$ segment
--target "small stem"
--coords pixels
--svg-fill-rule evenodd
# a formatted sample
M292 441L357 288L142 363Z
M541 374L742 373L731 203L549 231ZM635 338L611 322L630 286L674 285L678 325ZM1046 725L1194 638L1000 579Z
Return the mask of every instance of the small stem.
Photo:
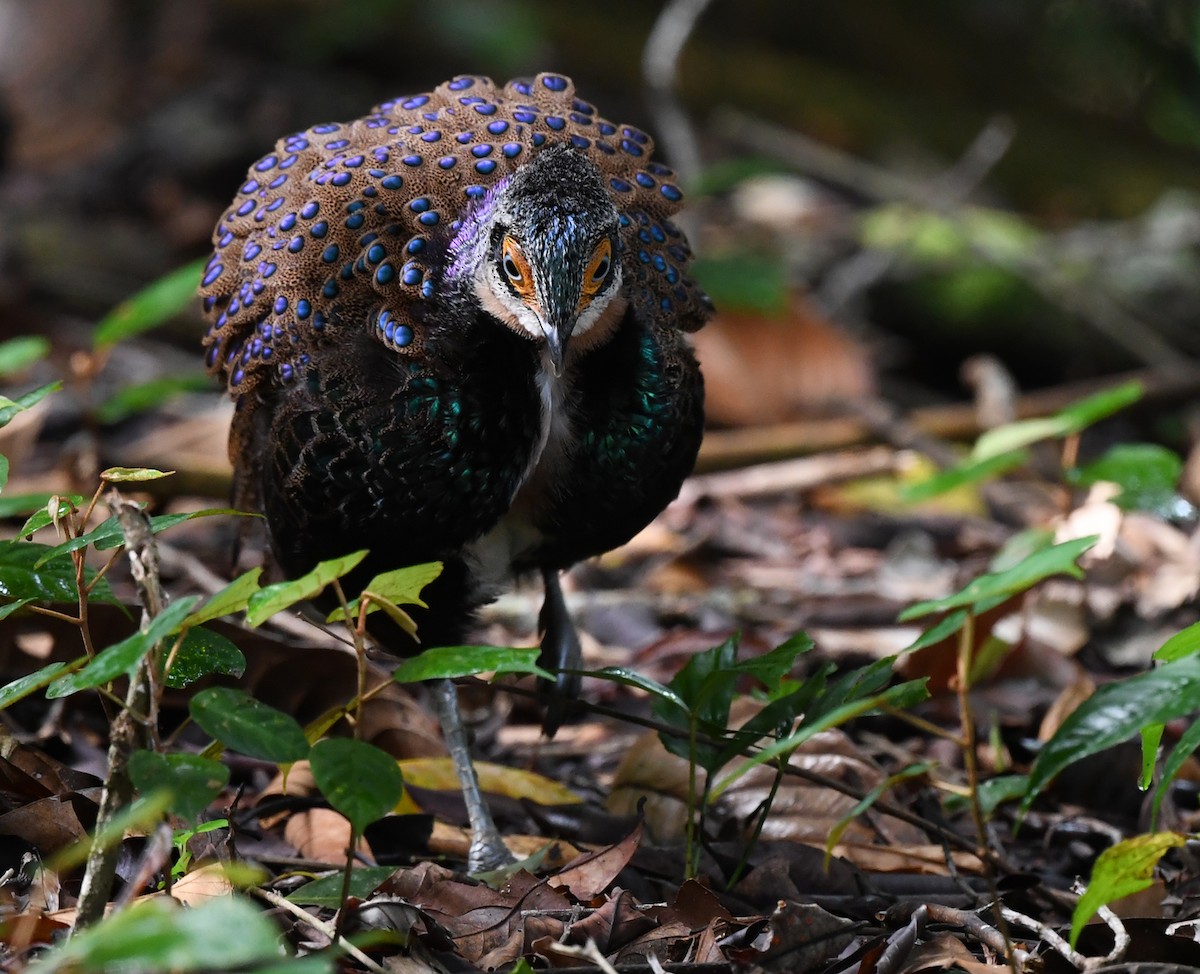
M31 612L68 623L77 626L82 626L82 621L74 616L34 604L29 604L24 607Z
M885 705L879 709L889 716L904 722L928 735L950 741L960 748L967 747L966 742L962 736L948 731L917 715L893 708Z
M334 939L339 940L343 939L343 929L346 917L346 906L349 897L354 857L359 837L357 829L352 824L350 835L349 845L346 851L346 861L343 871L341 892L339 899L340 906L337 914L334 932Z
M789 758L781 757L776 763L776 773L768 794L761 804L761 810L757 818L752 834L746 843L742 854L729 879L726 884L726 890L731 891L741 877L748 864L748 858L751 850L755 848L779 788L784 778L785 768Z
M1007 962L1014 974L1019 970L1007 923L1002 912L1000 894L992 864L987 855L987 823L979 797L979 776L976 729L970 696L975 628L975 617L969 611L960 634L957 658L957 692L961 729L963 762L967 781L969 807L976 831L977 847L976 853L982 863L991 898L997 910L997 927L1003 937Z
M88 582L86 587L89 594L108 571L119 559L125 550L122 544L111 554L108 561L93 575L92 579Z
M363 697L366 685L367 665L365 650L365 624L367 603L365 599L360 599L359 611L356 625L351 623L352 614L346 596L339 579L334 579L332 584L343 613L345 625L353 640L356 659L356 672L357 687L354 705L353 736L357 741L361 736Z

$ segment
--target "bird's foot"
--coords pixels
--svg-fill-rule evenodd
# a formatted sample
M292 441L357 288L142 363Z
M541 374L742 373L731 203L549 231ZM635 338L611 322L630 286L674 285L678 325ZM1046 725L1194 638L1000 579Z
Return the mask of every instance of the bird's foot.
M467 868L469 874L474 876L505 869L515 864L518 860L507 847L497 829L493 824L490 830L472 828L472 839L469 847Z
M434 700L449 754L458 774L472 834L468 855L468 871L472 874L497 870L513 864L516 860L503 841L482 795L478 778L468 752L466 734L458 707L456 687L450 679L431 680Z

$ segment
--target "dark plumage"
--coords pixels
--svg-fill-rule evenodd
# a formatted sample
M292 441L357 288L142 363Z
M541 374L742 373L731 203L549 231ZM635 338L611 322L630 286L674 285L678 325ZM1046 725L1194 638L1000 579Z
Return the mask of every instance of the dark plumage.
M428 93L385 103L357 122L322 125L283 139L255 165L213 234L216 248L202 281L209 367L224 377L238 405L229 443L239 505L265 512L274 556L288 575L304 572L317 561L364 547L372 551L359 577L407 564L442 559L446 572L426 593L430 608L417 617L424 645L462 641L475 608L492 598L514 574L540 571L554 590L558 570L627 541L672 499L694 463L702 428L702 381L683 332L701 327L711 307L688 275L688 242L670 220L682 197L644 132L601 119L561 75L544 74L497 89L484 77L459 77ZM550 606L547 642L551 657L572 649L569 626Z

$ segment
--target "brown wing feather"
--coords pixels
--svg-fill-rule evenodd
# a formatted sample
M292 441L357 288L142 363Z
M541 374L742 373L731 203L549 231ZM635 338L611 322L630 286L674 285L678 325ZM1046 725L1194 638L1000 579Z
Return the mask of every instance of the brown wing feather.
M363 118L348 123L319 125L278 141L273 151L251 166L244 184L214 232L215 252L206 269L201 292L212 323L206 341L210 369L223 375L236 396L245 395L267 376L286 383L302 370L317 335L344 327L371 327L381 342L402 354L418 354L422 345L420 325L437 299L437 278L447 241L472 203L536 153L567 140L586 153L602 173L622 218L622 255L630 301L644 318L662 327L699 328L710 312L708 299L686 274L691 255L683 236L669 219L682 203L671 170L652 160L653 141L639 129L599 118L593 106L577 98L570 79L545 72L530 80L514 80L500 90L486 77L461 76L441 85L432 92L385 102Z

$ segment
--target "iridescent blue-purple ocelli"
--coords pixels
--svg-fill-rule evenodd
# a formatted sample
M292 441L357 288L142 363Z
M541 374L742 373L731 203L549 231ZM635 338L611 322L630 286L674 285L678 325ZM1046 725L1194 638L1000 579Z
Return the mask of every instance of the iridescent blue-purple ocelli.
M653 141L639 128L602 119L593 105L577 97L571 80L550 72L497 87L486 77L458 76L429 93L390 99L356 122L322 124L281 139L270 153L255 162L214 232L214 255L204 269L200 287L211 323L206 340L209 366L222 373L236 394L249 391L261 382L293 381L309 344L387 312L397 327L366 329L394 354L418 354L422 346L422 322L438 299L438 279L445 269L446 244L470 220L472 207L483 205L489 191L542 151L565 141L587 156L603 175L622 216L621 258L634 290L651 314L673 314L704 301L686 272L691 253L669 218L683 200L670 169L652 160ZM299 314L302 299L324 305L320 317Z

